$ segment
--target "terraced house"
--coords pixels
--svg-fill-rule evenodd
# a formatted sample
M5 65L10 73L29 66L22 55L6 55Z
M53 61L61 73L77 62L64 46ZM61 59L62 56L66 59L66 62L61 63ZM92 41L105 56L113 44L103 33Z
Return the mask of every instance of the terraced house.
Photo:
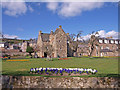
M64 32L64 29L63 31L62 26L58 26L60 27L56 29L54 33L51 29L51 32L49 33L42 33L42 31L40 31L38 36L37 45L39 49L39 51L37 53L38 56L41 57L64 57L73 56L77 57L82 56L89 56L91 53L91 56L100 56L98 57L107 56L119 56L118 52L120 43L120 40L119 39L105 38L100 38L93 35L91 37L90 41L87 43L72 41L70 38L69 34ZM78 44L76 49L76 43ZM92 43L92 44L90 43L91 41Z
M114 39L110 38L112 39L108 38L98 38L97 40L99 44L99 46L96 46L96 52L95 51L94 56L96 54L96 56L120 56L118 52L120 47L120 40L118 39Z

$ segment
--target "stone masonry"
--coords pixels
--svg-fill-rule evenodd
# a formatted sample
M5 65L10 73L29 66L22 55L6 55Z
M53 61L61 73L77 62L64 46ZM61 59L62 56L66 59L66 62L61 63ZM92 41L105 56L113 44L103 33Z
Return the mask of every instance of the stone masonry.
M40 30L38 37L37 46L38 44L39 49L38 53L37 53L39 57L67 57L67 35L63 30L61 26L59 26L59 29L58 27L54 33L52 30L50 34L44 33L43 34Z

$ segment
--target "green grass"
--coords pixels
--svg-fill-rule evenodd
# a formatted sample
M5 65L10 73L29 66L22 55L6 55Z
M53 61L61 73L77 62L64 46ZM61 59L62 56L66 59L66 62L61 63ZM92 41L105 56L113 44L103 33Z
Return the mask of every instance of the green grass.
M118 73L118 58L91 58L84 57L80 58L74 57L68 57L71 59L65 60L59 60L56 58L53 59L53 61L45 61L45 59L37 58L39 59L29 59L29 61L9 61L3 60L2 63L2 74L5 75L21 75L26 76L26 75L28 76L32 74L29 74L30 68L48 67L65 68L90 68L95 69L99 72L95 75L89 75L92 76L116 76Z

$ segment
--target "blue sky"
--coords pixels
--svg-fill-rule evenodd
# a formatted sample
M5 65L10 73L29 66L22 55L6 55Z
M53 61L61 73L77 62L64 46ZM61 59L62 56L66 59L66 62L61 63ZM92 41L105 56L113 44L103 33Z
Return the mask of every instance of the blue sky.
M2 30L6 37L15 37L15 36L22 39L37 38L39 30L42 30L43 33L48 33L52 30L54 31L60 26L58 25L62 25L63 29L66 33L76 33L81 30L83 31L82 36L88 37L86 36L93 31L99 31L104 37L112 35L110 36L116 37L116 35L118 31L118 8L117 3L112 3L108 2L104 3L99 2L99 3L94 2L92 3L41 3L43 2L38 3L32 2L27 3L23 2L19 4L18 2L17 4L13 2L14 3L3 3L2 14Z

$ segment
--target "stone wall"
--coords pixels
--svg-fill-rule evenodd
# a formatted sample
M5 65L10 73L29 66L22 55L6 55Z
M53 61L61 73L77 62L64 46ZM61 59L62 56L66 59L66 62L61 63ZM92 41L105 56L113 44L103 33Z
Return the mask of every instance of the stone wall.
M2 88L119 88L120 86L119 84L118 86L118 82L120 82L120 79L119 78L111 77L87 77L89 78L85 77L63 77L65 78L61 77L48 77L32 76L2 76Z

